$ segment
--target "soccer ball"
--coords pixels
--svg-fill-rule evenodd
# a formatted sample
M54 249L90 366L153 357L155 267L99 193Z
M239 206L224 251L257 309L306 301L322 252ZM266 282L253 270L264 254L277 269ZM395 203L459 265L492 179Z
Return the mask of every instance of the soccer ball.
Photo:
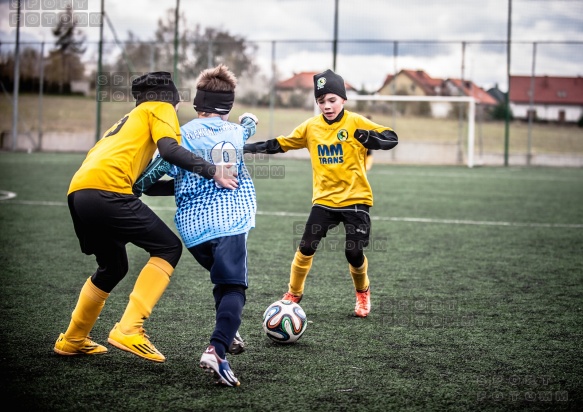
M265 311L263 315L263 328L268 337L272 340L279 343L288 344L294 343L302 336L306 329L308 323L306 315L302 308L295 302L287 300L278 300L270 305Z

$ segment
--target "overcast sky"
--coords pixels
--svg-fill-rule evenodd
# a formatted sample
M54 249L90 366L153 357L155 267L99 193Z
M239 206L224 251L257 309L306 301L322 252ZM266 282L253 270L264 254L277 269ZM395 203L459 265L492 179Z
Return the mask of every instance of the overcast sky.
M498 83L503 90L506 86L506 45L508 18L508 0L338 0L338 49L336 71L357 88L364 86L370 91L378 89L387 75L401 69L424 69L432 78L463 77L487 89ZM189 26L214 27L259 43L257 59L266 74L270 74L272 41L276 41L277 72L284 78L300 71L322 71L333 66L331 41L334 36L334 11L336 0L179 0L180 10ZM535 68L536 75L583 76L583 0L512 0L512 56L511 75L529 75L532 70L533 42L537 42ZM142 41L152 40L158 19L166 17L167 10L176 7L177 0L105 0L105 10L119 38L125 40L130 30ZM35 13L45 14L61 11L68 0L23 0L21 41L55 41L50 27L36 27L26 19L33 19ZM7 51L15 40L14 16L16 0L0 0L0 39L3 43L1 52ZM102 0L72 0L76 11L82 13L99 13ZM99 27L83 27L91 47L99 38ZM105 40L114 41L113 32L107 24L103 27Z

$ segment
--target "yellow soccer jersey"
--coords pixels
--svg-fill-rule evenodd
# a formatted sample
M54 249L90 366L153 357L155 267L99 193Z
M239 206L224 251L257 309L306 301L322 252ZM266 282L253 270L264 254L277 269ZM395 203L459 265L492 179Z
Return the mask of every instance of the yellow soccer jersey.
M284 152L296 149L307 148L310 154L313 173L313 203L333 207L342 207L357 204L373 205L373 194L367 178L365 162L367 149L353 137L356 129L375 130L379 132L392 129L377 124L359 114L345 110L341 120L329 125L324 119L323 115L319 115L307 120L296 128L291 135L276 137Z
M148 164L157 148L157 140L166 137L176 139L179 145L181 141L179 121L174 107L169 103L153 101L149 101L140 104L109 129L88 153L82 165L73 177L69 187L68 194L81 189L94 189L110 191L125 194L132 194L132 186Z

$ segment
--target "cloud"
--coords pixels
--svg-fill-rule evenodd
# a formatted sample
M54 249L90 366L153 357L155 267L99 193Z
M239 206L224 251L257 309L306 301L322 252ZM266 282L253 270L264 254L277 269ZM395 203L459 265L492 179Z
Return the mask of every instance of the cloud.
M462 52L465 58L464 75L481 85L506 84L506 46L508 15L508 0L451 0L445 1L423 0L338 0L338 42L337 70L351 83L371 89L378 88L388 73L392 73L395 68L422 69L435 77L461 77ZM270 74L274 41L277 69L282 75L300 71L318 71L333 66L332 43L334 36L335 0L199 0L180 2L180 9L190 29L196 26L217 28L258 43L258 59L266 73ZM511 71L515 74L530 74L532 57L532 42L538 42L537 73L577 76L581 74L581 45L573 42L583 43L583 0L512 0L512 23L513 57ZM105 0L105 10L119 37L124 40L130 30L142 41L152 41L159 19L167 19L167 11L176 5L176 0ZM15 34L14 25L10 25L10 0L0 0L0 38L5 45ZM29 41L53 41L50 27L21 27L21 36ZM84 12L100 13L101 0L77 0L85 3ZM88 41L95 45L99 37L99 28L87 26L84 30ZM104 28L105 41L113 41L113 35L107 23ZM550 47L548 42L571 42ZM112 46L110 54L120 51Z

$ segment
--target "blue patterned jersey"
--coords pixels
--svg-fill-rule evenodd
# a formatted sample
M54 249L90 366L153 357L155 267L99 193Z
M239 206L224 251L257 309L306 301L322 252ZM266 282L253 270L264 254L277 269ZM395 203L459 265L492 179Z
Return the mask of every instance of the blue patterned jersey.
M175 197L177 208L175 219L176 226L187 248L191 247L215 238L246 233L255 226L256 196L254 185L250 175L244 163L243 150L244 143L250 136L249 131L240 125L222 120L221 117L197 118L182 126L182 146L215 165L231 163L237 168L239 187L234 190L219 187L214 181L174 166L167 174L175 179Z

